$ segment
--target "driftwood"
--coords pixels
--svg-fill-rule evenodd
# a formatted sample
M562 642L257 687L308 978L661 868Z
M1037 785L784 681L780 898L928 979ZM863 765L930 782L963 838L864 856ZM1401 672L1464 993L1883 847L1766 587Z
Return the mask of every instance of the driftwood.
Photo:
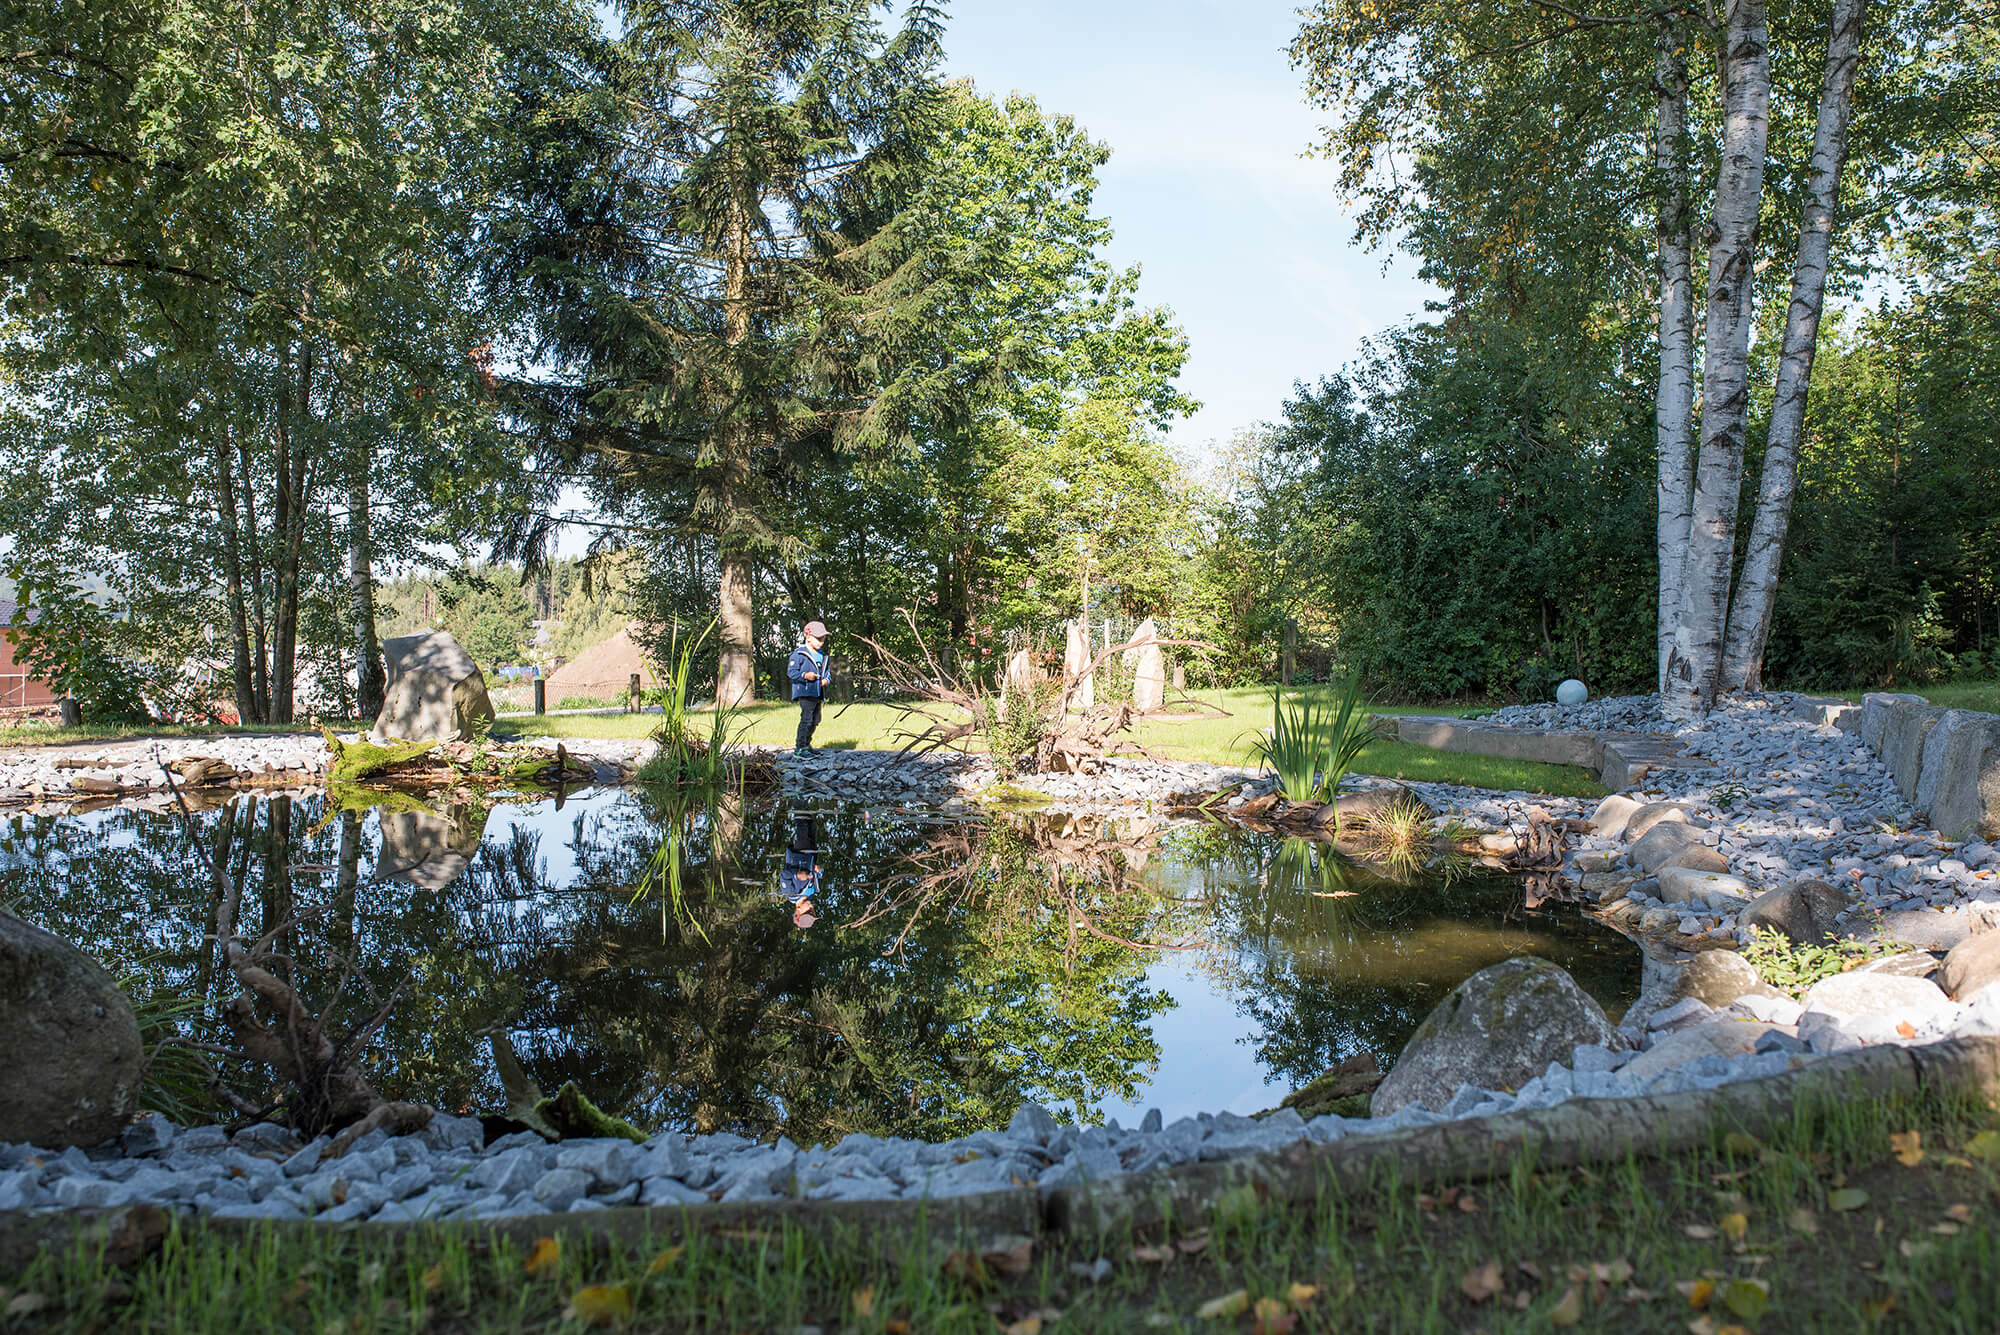
M273 1068L294 1090L284 1106L292 1126L306 1137L337 1131L326 1157L340 1157L363 1135L378 1128L397 1135L422 1129L434 1115L429 1105L384 1100L358 1069L358 1050L386 1020L402 989L397 989L358 1026L338 1041L303 1001L294 986L278 976L275 942L296 920L271 926L255 940L246 940L237 928L243 882L225 872L235 807L225 808L218 846L213 855L198 835L171 773L161 767L176 798L184 828L208 870L215 899L214 938L241 990L225 1009L223 1018L244 1055ZM262 1116L273 1109L250 1109L235 1099L240 1111ZM269 1021L257 1013L260 1001L276 1017ZM355 972L350 961L335 996Z

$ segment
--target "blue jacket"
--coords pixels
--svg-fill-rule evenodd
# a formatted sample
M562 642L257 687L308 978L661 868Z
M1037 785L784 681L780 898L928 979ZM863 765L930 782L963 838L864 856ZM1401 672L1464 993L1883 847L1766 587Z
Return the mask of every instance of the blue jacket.
M802 644L792 652L788 664L788 676L792 684L790 697L794 700L805 698L820 698L824 695L826 656L823 652L816 652ZM808 682L802 679L807 671L818 674L819 680Z

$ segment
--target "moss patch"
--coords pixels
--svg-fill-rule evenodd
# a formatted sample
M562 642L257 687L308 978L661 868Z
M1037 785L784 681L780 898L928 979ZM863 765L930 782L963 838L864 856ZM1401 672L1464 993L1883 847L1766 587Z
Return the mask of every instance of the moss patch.
M380 746L368 741L365 735L353 743L344 742L329 730L322 728L322 734L333 756L328 773L329 787L345 784L353 784L395 766L423 756L435 749L437 743L398 743L387 746Z

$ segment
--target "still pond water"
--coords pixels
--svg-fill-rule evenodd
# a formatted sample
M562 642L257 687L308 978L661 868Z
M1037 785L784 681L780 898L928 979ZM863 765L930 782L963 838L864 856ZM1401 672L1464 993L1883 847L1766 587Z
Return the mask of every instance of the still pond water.
M453 811L330 811L324 799L266 799L194 818L210 850L228 825L227 864L245 882L243 928L281 926L279 943L306 998L351 1025L387 1006L368 1069L381 1092L474 1113L507 1107L496 1065L507 1051L548 1092L571 1080L601 1106L644 1126L833 1142L851 1131L941 1138L1004 1124L1024 1096L1090 1120L1271 1108L1293 1087L1366 1050L1387 1064L1435 1003L1469 973L1512 954L1556 961L1616 1017L1639 990L1639 954L1624 938L1564 907L1524 908L1520 884L1494 875L1382 874L1311 845L1188 823L1001 815L973 824L916 808L727 803L709 810L630 790ZM17 816L0 829L0 904L110 962L137 997L184 1004L186 1025L226 1039L204 1016L233 994L203 938L213 907L208 875L179 819L124 808L67 817ZM816 868L815 924L800 929L786 894Z

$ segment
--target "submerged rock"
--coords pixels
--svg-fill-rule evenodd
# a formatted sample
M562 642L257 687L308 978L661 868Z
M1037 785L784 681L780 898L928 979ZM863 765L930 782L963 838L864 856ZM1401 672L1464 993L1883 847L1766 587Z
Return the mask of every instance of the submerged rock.
M1499 1090L1518 1088L1584 1043L1618 1048L1624 1042L1599 1005L1560 968L1542 959L1522 956L1490 966L1462 982L1422 1023L1371 1100L1371 1114L1381 1118L1414 1103L1432 1111L1441 1110L1463 1085Z
M117 1137L136 1110L142 1057L138 1027L131 1004L104 967L64 940L8 914L0 912L0 1072L0 1142L27 1142L47 1148L93 1145Z

